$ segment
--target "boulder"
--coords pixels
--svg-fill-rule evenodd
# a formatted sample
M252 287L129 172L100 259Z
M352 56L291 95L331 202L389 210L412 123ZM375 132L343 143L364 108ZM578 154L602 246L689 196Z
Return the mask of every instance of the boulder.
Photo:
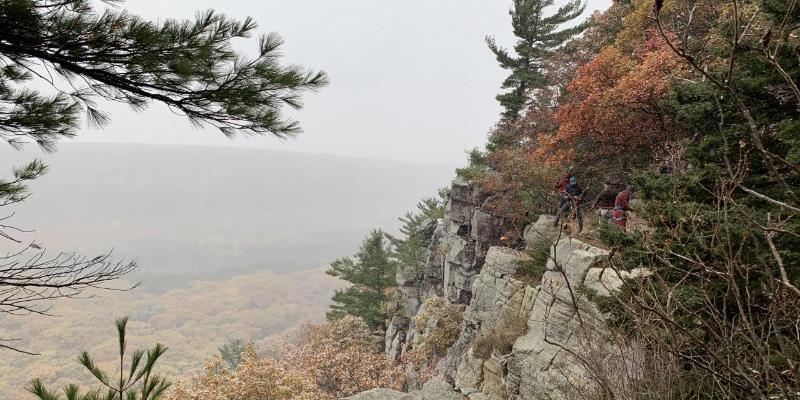
M472 351L468 351L459 367L455 380L455 385L461 393L472 399L505 399L508 397L505 389L504 376L504 361L497 357L493 356L485 360L475 355Z
M475 257L474 252L474 247L466 240L459 236L452 234L446 233L441 242L444 251L446 251L443 268L443 285L445 297L452 303L468 304L471 298L471 286L473 278L478 272L474 270L473 263Z
M479 209L472 214L470 235L474 246L473 270L479 270L484 263L485 255L489 248L501 244L501 237L503 233L502 219L501 219Z
M402 354L403 349L402 348L406 341L406 337L409 330L409 319L402 316L394 315L387 327L387 330L385 334L385 354L393 359L398 360Z
M467 204L473 204L473 197L475 190L474 188L468 181L461 177L457 177L452 181L449 195L450 199L459 202Z
M548 271L564 271L572 284L576 287L582 283L590 267L608 256L609 252L605 250L600 249L568 236L565 236L558 239L551 249L551 253L546 266Z
M642 268L637 268L630 271L619 271L618 275L612 268L590 268L583 283L585 287L592 290L601 296L609 296L611 292L619 290L622 286L625 280L646 278L652 274L650 270Z
M555 216L545 215L541 215L536 222L528 225L523 232L523 238L529 249L538 241L544 239L551 241L555 239L558 232L557 228L554 226L555 220Z
M548 265L548 271L544 274L527 323L527 333L515 341L508 365L507 389L512 398L524 399L540 397L545 394L553 398L560 398L563 386L581 387L589 385L590 381L584 368L569 355L570 351L577 351L574 336L579 329L602 324L595 306L579 293L578 289L593 266L608 256L608 252L566 236L555 243Z

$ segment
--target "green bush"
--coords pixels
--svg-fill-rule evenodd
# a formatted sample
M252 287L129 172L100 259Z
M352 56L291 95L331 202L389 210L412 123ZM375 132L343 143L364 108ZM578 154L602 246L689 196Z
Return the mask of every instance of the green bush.
M546 271L547 262L550 256L552 245L552 240L545 237L539 237L534 242L529 244L529 248L525 251L529 257L526 259L522 259L517 262L517 270L515 277L533 286L537 286L541 281L543 275Z

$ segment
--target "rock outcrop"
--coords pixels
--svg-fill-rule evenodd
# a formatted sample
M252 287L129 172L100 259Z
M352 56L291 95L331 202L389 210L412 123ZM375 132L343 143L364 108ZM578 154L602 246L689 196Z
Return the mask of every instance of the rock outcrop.
M528 326L527 333L516 340L508 361L507 387L513 398L532 399L545 393L557 399L557 393L563 392L566 386L572 385L578 387L590 385L585 369L571 354L581 352L584 343L578 343L577 334L591 325L595 333L601 320L593 304L580 294L579 290L590 268L607 256L607 252L566 236L555 243L548 264L527 322Z
M518 271L522 262L532 262L525 252L501 246L502 220L480 209L477 204L478 192L466 182L458 179L453 183L443 219L430 223L426 228L427 257L425 264L398 272L399 305L386 333L386 353L398 359L422 339L414 335L427 335L428 329L415 329L415 317L426 299L466 305L458 337L437 365L439 379L427 384L420 390L407 393L379 390L363 393L353 399L425 399L429 398L508 399L571 398L577 393L596 390L581 354L609 346L597 333L605 329L603 317L583 294L583 286L604 296L619 288L626 278L646 276L646 270L617 274L597 266L609 255L606 251L565 235L554 227L553 217L543 216L524 230L524 238L529 248L541 248L543 241L551 245L550 255L540 281L533 282L520 278Z
M502 230L502 221L477 207L478 197L477 189L460 178L453 181L450 191L449 199L446 205L444 218L426 225L424 241L427 247L425 263L418 266L404 266L398 271L397 278L399 299L397 307L398 311L391 319L385 337L387 355L399 359L414 340L414 317L425 300L434 297L442 297L452 304L470 304L472 297L472 284L483 266L486 255L490 247L499 244Z
M514 277L518 262L527 258L524 253L507 248L491 247L487 255L485 266L473 285L475 297L467 309L461 336L448 353L447 363L442 372L445 378L467 395L481 393L493 398L506 398L505 384L506 354L502 354L504 345L509 346L519 335L523 334L530 313L537 295L537 289L527 285ZM481 341L482 351L472 351L476 341Z

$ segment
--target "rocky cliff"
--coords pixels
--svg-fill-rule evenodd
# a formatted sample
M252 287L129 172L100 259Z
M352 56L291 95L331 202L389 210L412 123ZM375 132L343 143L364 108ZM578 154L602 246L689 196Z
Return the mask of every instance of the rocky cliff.
M404 354L412 351L439 322L431 319L425 305L433 300L465 306L457 336L434 366L435 378L417 390L421 379L409 369L410 393L377 390L356 395L353 399L426 399L430 398L509 399L576 398L601 389L597 382L599 374L592 369L601 364L627 363L627 353L601 333L605 330L604 318L583 293L590 292L608 293L621 285L623 278L599 267L608 255L606 251L565 235L554 228L552 217L543 216L525 229L525 240L530 246L545 240L552 243L544 271L539 277L521 276L519 269L522 263L530 260L526 252L501 246L502 220L481 209L477 201L479 194L467 182L457 179L453 183L444 219L429 222L426 228L427 260L421 265L404 267L398 272L399 304L386 333L386 353L405 363ZM426 328L415 326L424 311Z

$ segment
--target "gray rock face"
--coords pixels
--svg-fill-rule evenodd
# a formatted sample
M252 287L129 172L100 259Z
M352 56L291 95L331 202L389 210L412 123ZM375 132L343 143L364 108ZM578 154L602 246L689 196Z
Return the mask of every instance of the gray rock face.
M525 253L502 247L492 247L488 251L484 268L473 284L474 297L465 314L465 321L461 335L455 345L450 348L442 373L446 380L452 383L465 394L481 394L490 398L505 398L505 358L508 354L492 354L485 360L470 350L480 334L494 337L511 334L518 330L517 336L523 333L520 327L525 325L536 297L536 289L513 277L519 261L528 257ZM508 337L512 343L515 337Z
M429 262L421 265L400 265L396 274L398 297L397 308L388 325L385 337L385 350L387 355L398 360L402 354L405 343L413 324L413 318L418 311L422 301L426 296L421 293L427 288L423 283L430 272L427 267ZM428 221L423 230L423 242L432 243L440 231L441 221ZM428 249L427 260L432 258L430 246Z
M557 235L557 228L553 225L555 221L555 217L547 215L541 215L536 222L527 226L524 231L523 236L524 240L529 246L537 241L542 239L550 241L554 240Z
M390 322L385 336L386 354L399 359L405 350L409 341L413 340L413 318L426 298L443 297L453 304L470 304L473 296L472 289L473 283L483 267L486 254L491 246L499 244L503 229L501 219L481 210L475 205L476 189L463 179L456 178L451 185L450 197L446 205L444 218L426 225L424 241L427 247L426 263L420 266L403 266L397 271L398 297L397 311Z
M392 317L387 329L385 336L385 351L388 356L396 360L400 359L403 344L406 343L406 338L409 331L410 319L397 315Z
M595 268L591 268L587 273L584 283L585 287L594 291L601 296L609 296L611 292L619 290L622 286L625 280L634 279L644 279L652 274L649 270L641 268L637 268L630 271L619 271L619 274L611 269Z
M487 253L484 266L474 281L472 288L473 297L466 311L461 334L440 366L442 377L458 391L472 399L498 399L575 398L565 387L593 389L585 367L570 355L569 350L578 353L593 345L591 337L581 336L580 332L599 332L604 326L602 317L578 289L587 279L588 272L609 254L605 251L566 236L559 239L555 231L528 227L528 239L555 238L547 268L540 285L533 287L513 277L519 261L528 257L524 253L501 247L491 247ZM480 337L488 337L493 341L510 341L511 351L505 354L495 349L488 355L486 350L476 351L476 346L485 346ZM552 226L552 219L541 218L534 225ZM521 331L517 331L520 323L524 325Z
M399 304L386 332L385 344L387 354L399 360L405 352L419 342L429 329L415 329L415 318L426 299L442 298L451 304L467 304L459 337L437 366L440 379L426 383L421 390L405 393L379 389L359 394L351 399L468 399L473 400L559 398L577 398L562 389L566 386L593 391L586 368L570 354L608 345L594 340L591 334L604 330L603 315L577 290L583 285L603 295L619 288L623 281L608 269L602 274L596 264L608 256L608 252L562 234L553 225L554 217L544 215L524 230L524 238L529 248L546 240L552 243L550 256L542 280L533 285L515 278L518 262L527 258L525 253L499 246L503 231L502 221L476 206L477 191L465 181L456 178L453 182L444 218L426 225L427 258L423 265L398 271ZM624 273L622 279L646 276L647 271Z
M511 398L524 399L535 398L544 394L557 398L565 385L578 387L590 385L586 370L570 355L570 351L580 352L575 333L581 330L601 330L602 321L594 306L577 291L593 265L607 256L607 252L571 238L565 238L555 244L547 270L543 277L528 322L527 333L515 341L508 365L507 388Z

